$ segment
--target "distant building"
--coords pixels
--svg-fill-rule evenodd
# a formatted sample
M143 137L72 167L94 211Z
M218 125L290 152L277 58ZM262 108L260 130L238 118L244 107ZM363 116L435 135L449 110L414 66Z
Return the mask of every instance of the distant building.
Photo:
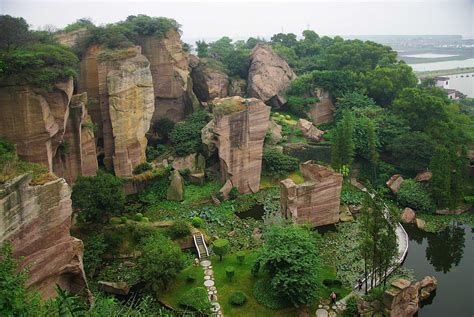
M436 87L439 87L444 89L448 89L449 87L449 77L434 77Z
M449 99L456 100L460 99L461 95L462 94L458 91L454 89L445 89L446 93L447 91L448 97Z

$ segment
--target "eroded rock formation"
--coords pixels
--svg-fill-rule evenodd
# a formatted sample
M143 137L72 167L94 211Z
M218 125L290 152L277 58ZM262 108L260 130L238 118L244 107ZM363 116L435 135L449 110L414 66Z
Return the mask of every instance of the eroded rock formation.
M305 181L301 184L296 184L290 179L286 179L280 182L280 208L283 218L292 219L294 223L301 224L309 222L315 226L320 226L335 223L339 221L339 212L340 196L342 185L342 175L333 171L332 169L308 161L300 165L300 169L303 175Z
M218 150L218 154L220 161L220 166L221 180L225 184L221 190L226 197L232 187L236 187L241 194L257 192L259 190L264 138L269 124L270 107L266 106L262 101L254 98L246 99L236 96L220 99L214 99L212 108L215 117L207 126L203 128L203 143L215 144Z
M297 123L297 128L299 128L305 138L311 141L317 142L321 141L322 138L325 132L325 131L320 130L314 126L313 125L310 121L303 119L299 119Z
M187 114L191 113L195 104L195 97L192 90L192 83L188 68L188 54L183 50L179 32L171 28L162 39L155 36L144 37L141 41L143 52L150 62L150 68L153 80L154 93L155 97L155 109L153 119L153 123L162 118L167 118L176 122L184 119Z
M285 93L289 86L292 80L296 79L296 75L286 62L267 45L262 44L258 44L253 50L250 59L250 66L249 70L247 92L248 96L263 100L267 105L277 108L286 103Z
M329 92L321 89L316 89L315 96L320 100L317 103L310 105L310 109L309 114L312 119L313 123L316 124L331 122L333 119L333 114L335 107L333 103Z
M191 65L192 69L191 76L193 83L193 90L199 100L203 102L209 101L215 98L222 98L227 97L228 92L229 80L227 74L222 69L209 63L206 59L201 59L196 61L197 57L194 56Z
M71 217L72 211L70 195L71 191L64 179L59 178L42 185L30 186L31 176L26 173L0 186L0 243L8 240L12 242L14 256L20 256L24 257L23 265L31 265L28 280L26 285L31 288L40 292L45 299L55 296L55 287L57 283L60 287L73 293L88 294L87 284L82 262L83 250L82 241L70 236Z
M43 164L51 171L64 178L69 182L74 182L78 175L94 175L98 165L95 160L95 148L93 141L93 130L87 130L82 126L87 123L88 117L84 102L79 105L71 102L73 95L73 82L72 78L64 82L57 83L50 92L25 86L14 86L0 87L0 110L2 114L0 118L0 135L16 143L18 156L25 161Z
M86 34L87 30L87 28L80 28L80 29L66 33L65 32L61 32L55 35L56 40L60 43L69 47L73 47L78 41L78 40Z

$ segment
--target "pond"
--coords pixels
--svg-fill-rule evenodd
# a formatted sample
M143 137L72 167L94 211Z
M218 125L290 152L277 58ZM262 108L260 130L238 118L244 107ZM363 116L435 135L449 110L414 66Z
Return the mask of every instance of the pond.
M438 283L438 288L432 300L426 302L416 316L428 316L433 317L440 316L453 316L466 317L474 315L474 303L473 299L474 289L474 249L473 230L472 226L456 223L452 223L450 227L436 234L423 232L412 225L404 226L409 236L409 249L407 257L404 263L404 267L414 269L417 281L428 275L437 277Z
M255 204L249 209L245 211L237 213L236 214L240 219L251 218L255 219L256 220L262 220L265 213L264 206L263 204Z

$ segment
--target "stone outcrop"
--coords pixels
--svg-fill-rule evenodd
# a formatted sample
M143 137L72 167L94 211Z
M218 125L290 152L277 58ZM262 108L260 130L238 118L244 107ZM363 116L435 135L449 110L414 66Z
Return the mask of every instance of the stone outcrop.
M315 226L320 226L335 223L339 221L339 214L340 196L342 185L342 175L335 172L330 168L307 161L301 164L300 168L305 181L301 184L297 185L290 179L286 179L280 182L280 209L282 217L293 220L294 223L301 224L309 222Z
M64 178L69 182L74 182L78 175L94 175L97 168L94 151L93 130L87 130L82 126L88 122L87 113L84 102L78 105L73 100L73 82L72 78L64 82L57 83L50 92L36 89L26 86L14 86L0 87L0 135L16 143L18 156L25 161L43 164L51 171Z
M401 222L405 223L406 224L413 222L415 220L416 216L415 212L410 208L405 208L403 212L402 213L401 218Z
M426 228L426 222L424 220L417 218L415 219L415 223L418 229L423 230Z
M432 177L432 173L429 171L425 171L418 173L415 178L415 180L421 182L425 182L429 181Z
M153 123L162 118L167 118L176 122L184 119L186 115L192 112L196 102L192 88L192 83L188 67L188 54L183 50L179 33L176 29L171 29L161 38L152 35L141 39L142 51L150 62L150 68L153 80L154 93L155 99L155 109L153 117Z
M316 103L309 106L310 107L309 114L315 124L318 124L330 122L333 120L333 113L335 109L333 102L329 92L318 88L315 92L315 96L320 100Z
M198 99L203 102L209 101L215 98L222 98L227 97L228 92L229 80L227 74L222 69L209 63L206 59L199 60L189 64L192 66L191 76L193 83L193 90ZM194 59L198 57L194 57Z
M313 125L310 121L303 119L299 119L297 123L297 128L299 128L305 138L311 141L317 142L321 141L322 138L325 132L325 131L320 130L314 126Z
M229 84L228 91L228 95L231 96L239 96L244 97L246 93L247 83L244 79L232 79Z
M221 190L226 197L232 187L236 187L241 194L252 193L259 191L264 138L269 124L270 107L266 106L262 101L254 98L249 99L245 99L241 97L236 96L220 99L214 99L212 107L215 118L202 130L203 138L203 143L213 144L218 150L220 165L221 180L225 184Z
M78 40L86 34L87 30L87 28L82 28L68 33L62 32L59 33L54 36L58 42L64 45L69 47L73 47L78 41Z
M168 200L177 201L183 201L184 199L184 181L178 170L175 170L171 173L170 178L170 184L168 188L167 194L167 198Z
M396 174L392 176L391 177L386 183L386 184L390 189L393 193L397 193L399 190L401 185L404 180L402 176L400 174Z
M271 120L270 121L268 131L270 136L269 141L270 144L274 145L278 143L282 138L282 126L276 123L275 121Z
M112 294L125 296L129 294L130 289L129 285L125 282L116 282L98 281L98 285L100 290L104 292Z
M57 283L62 288L73 293L88 294L87 284L82 262L83 250L82 241L70 236L71 217L72 211L70 195L71 191L64 179L59 178L42 185L30 186L31 176L26 174L9 181L0 187L0 243L11 240L13 247L13 255L17 257L24 257L23 265L31 265L29 275L26 286L40 292L43 298L49 298L55 296L55 288Z
M263 44L258 44L253 50L250 59L250 65L248 79L247 96L257 98L263 100L267 105L277 108L286 103L285 93L289 86L292 80L296 79L296 75L286 62L272 50L270 46Z
M435 277L426 276L421 282L413 282L400 278L391 283L390 287L384 292L382 300L384 316L397 317L410 317L416 314L420 306L420 302L429 298L431 292L435 291L437 287L437 281ZM361 315L364 316L373 316L367 313Z

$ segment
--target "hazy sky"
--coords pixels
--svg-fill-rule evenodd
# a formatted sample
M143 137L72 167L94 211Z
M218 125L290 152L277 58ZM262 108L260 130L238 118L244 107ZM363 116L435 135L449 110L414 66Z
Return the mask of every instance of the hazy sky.
M23 17L35 28L48 24L63 27L81 17L90 17L97 24L113 22L125 19L128 15L145 14L152 16L162 16L174 18L182 25L183 39L190 41L199 38L216 38L225 35L235 38L242 38L250 36L263 36L267 38L271 35L283 31L299 34L308 27L323 35L377 35L381 34L412 35L441 34L459 34L469 38L474 36L474 0L404 0L398 1L376 0L363 1L355 0L334 1L326 0L304 1L206 1L159 1L155 0L123 1L104 0L100 1L87 0L83 1L69 0L0 0L0 13Z

